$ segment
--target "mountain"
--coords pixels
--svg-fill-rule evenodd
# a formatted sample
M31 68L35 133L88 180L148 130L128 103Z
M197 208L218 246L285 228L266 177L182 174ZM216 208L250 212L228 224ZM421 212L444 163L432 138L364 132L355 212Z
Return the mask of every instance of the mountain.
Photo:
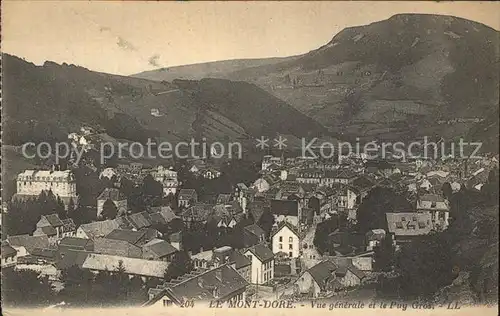
M460 18L449 16L418 14L398 14L386 20L363 26L346 28L333 37L326 45L300 56L273 63L236 70L219 76L227 79L254 83L322 124L336 134L348 139L358 137L363 139L408 140L437 135L447 138L467 136L469 130L480 124L498 110L499 98L499 32L482 24Z
M48 62L40 67L16 57L4 54L2 60L4 75L4 144L19 145L28 141L47 141L66 140L68 133L78 131L82 125L89 125L114 138L145 142L148 137L171 141L189 141L192 136L214 141L245 139L253 141L262 135L284 134L299 137L313 135L327 135L326 129L312 119L304 115L283 101L250 83L216 79L205 79L198 81L175 80L171 83L154 81L94 72L78 66Z
M227 74L235 72L240 70L267 65L279 63L288 60L292 60L298 57L286 57L284 58L273 58L251 59L244 59L228 60L194 64L162 68L150 71L145 71L131 76L133 77L158 81L171 81L175 79L198 80L205 78L226 78Z

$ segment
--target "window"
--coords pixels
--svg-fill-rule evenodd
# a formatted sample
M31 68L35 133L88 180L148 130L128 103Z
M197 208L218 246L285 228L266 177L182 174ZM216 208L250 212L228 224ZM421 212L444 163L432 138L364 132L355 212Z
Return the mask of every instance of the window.
M293 237L289 237L289 242L292 243L293 241Z
M282 242L283 241L283 237L281 235L279 238L279 242Z
M283 248L282 244L279 244L279 248L280 250L283 249Z
M289 257L292 257L293 256L292 252L289 252Z
M289 250L293 250L293 245L291 244L289 244Z

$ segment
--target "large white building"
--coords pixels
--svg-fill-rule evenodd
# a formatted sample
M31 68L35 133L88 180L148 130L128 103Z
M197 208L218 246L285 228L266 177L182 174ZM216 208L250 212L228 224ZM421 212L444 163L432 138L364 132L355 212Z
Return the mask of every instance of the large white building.
M300 236L296 228L287 222L285 221L280 224L280 226L271 234L272 242L272 248L274 255L281 252L286 254L290 258L296 258L300 256Z
M152 177L153 175L154 180L161 183L163 187L163 196L167 196L170 194L176 194L177 189L179 185L177 173L176 171L172 170L172 168L167 169L162 166L158 166L156 169L151 172Z
M76 183L74 175L70 170L60 171L36 170L26 170L17 176L17 196L38 196L43 191L52 191L55 196L58 196L67 204L71 198L76 202L77 195L76 190Z

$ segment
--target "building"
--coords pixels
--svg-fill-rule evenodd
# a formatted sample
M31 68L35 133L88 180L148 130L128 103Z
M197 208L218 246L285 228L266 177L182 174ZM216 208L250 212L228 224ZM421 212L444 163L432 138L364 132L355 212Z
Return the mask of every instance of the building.
M191 257L193 264L196 269L202 268L203 269L209 269L223 265L227 264L234 268L247 282L251 282L251 260L240 252L228 246L222 246L224 247L217 248L211 251L205 251L192 256Z
M301 218L301 213L300 215L301 207L299 201L293 200L271 200L271 212L275 218L275 222L279 223L283 221L287 221L294 226L299 227L299 218Z
M93 240L100 237L104 237L110 233L115 229L121 228L120 227L117 220L106 220L104 221L99 221L80 225L77 230L76 237L80 238L89 239Z
M302 273L294 283L294 289L296 293L305 294L312 297L326 296L344 288L360 285L362 281L365 277L365 273L351 264L340 266L328 260L324 260L310 268Z
M10 246L16 250L18 258L29 255L34 252L36 248L49 248L49 238L45 235L36 236L22 235L18 235L14 236L7 236L7 242Z
M366 233L366 250L369 251L373 250L376 246L377 247L386 236L386 233L384 229L372 229Z
M15 249L7 243L6 242L2 242L1 249L1 267L2 269L14 266L17 264L17 253L16 249Z
M251 283L256 284L263 284L267 283L274 278L274 256L272 250L268 248L265 244L260 244L250 247L242 253L251 260Z
M94 250L94 245L93 240L74 237L65 237L59 241L57 247L60 255L64 255L70 252L71 251L89 251L89 252Z
M163 195L166 196L170 194L176 194L179 185L178 176L177 172L172 169L172 167L167 169L162 166L159 166L151 172L154 180L162 184L163 188Z
M118 216L126 214L128 209L127 206L127 199L118 189L114 188L106 188L102 192L97 199L97 218L101 217L101 214L103 210L104 203L109 199L115 205L118 211Z
M243 228L243 243L245 247L251 247L251 246L265 242L265 232L262 228L255 224L251 224Z
M129 275L129 277L138 276L144 281L152 279L162 279L169 264L168 262L162 261L149 260L138 258L132 258L120 256L108 255L105 254L89 253L82 264L82 269L87 269L97 274L100 271L107 271L112 272L117 270L120 265L123 266L125 274Z
M186 208L198 202L198 197L197 193L195 189L181 189L178 196L178 206Z
M427 194L418 197L416 203L416 207L417 211L430 214L431 218L434 228L438 230L447 228L449 224L449 213L450 207L448 201L441 196L436 194Z
M70 170L60 171L36 170L26 170L18 175L16 180L17 192L13 198L21 198L38 196L43 191L47 192L51 191L56 197L60 197L67 208L71 200L75 206L77 202L76 183L74 175Z
M301 239L296 227L292 226L289 222L283 221L278 227L271 235L272 245L272 250L274 254L280 253L284 253L290 258L298 258L300 255L300 239Z
M51 244L55 244L59 240L65 237L72 237L76 235L76 226L72 219L67 219L61 220L57 214L52 214L48 215L42 215L40 220L36 225L36 229L32 235L37 236L45 235L48 237Z
M195 203L181 213L182 220L187 227L191 227L194 224L206 224L210 216L213 212L213 205L202 203Z
M248 283L234 268L226 264L214 268L209 270L203 269L198 269L178 278L157 286L156 288L152 288L148 291L149 299L143 306L146 307L159 307L182 306L190 301L231 302L244 301L246 298L246 290Z
M146 231L138 231L115 229L106 236L93 239L94 245L94 252L103 254L133 258L143 258L142 246L145 242Z
M166 241L161 239L156 238L149 241L142 246L142 254L144 259L171 262L174 256L178 251L173 245Z
M284 162L282 157L274 157L271 155L266 155L265 157L264 155L261 165L261 169L262 171L267 170L272 164L276 165L280 167L284 165L283 164Z
M405 212L401 213L386 213L386 216L388 231L393 236L396 243L406 243L422 235L427 235L433 230L433 226L430 213Z

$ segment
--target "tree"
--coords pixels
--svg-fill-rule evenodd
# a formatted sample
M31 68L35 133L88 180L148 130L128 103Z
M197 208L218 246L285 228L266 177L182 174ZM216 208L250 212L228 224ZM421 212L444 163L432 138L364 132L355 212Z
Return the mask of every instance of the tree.
M385 238L381 240L380 244L374 248L374 270L379 271L390 272L394 263L394 259L395 249L392 238L390 236L386 236Z
M269 209L265 209L258 222L258 226L262 228L265 232L266 234L266 238L269 238L272 228L275 222L275 218L274 217L271 213Z
M453 196L453 191L450 183L448 182L444 182L442 186L442 191L443 195L448 201L451 200L452 194Z
M436 233L426 236L409 244L403 246L401 251L396 258L396 270L400 277L400 284L401 294L404 298L413 299L431 299L436 292L444 286L450 284L454 277L453 272L454 266L452 258L452 246L444 233Z
M2 269L2 303L9 306L24 307L32 307L47 306L54 302L54 292L46 276L41 277L40 273L32 270L28 270Z
M176 278L192 271L193 265L189 255L186 251L180 251L175 253L173 257L172 261L166 270L164 275L164 279L168 281L169 280Z
M101 216L105 219L115 219L118 213L118 210L116 206L112 200L108 199L104 202Z
M403 212L411 210L411 206L405 197L396 193L392 188L376 187L370 191L367 197L363 201L358 209L357 216L359 232L365 233L370 230L382 228L387 230L386 213L391 212Z
M93 298L93 288L94 276L91 271L81 269L77 266L73 266L62 270L60 280L65 287L58 293L58 297L63 301L72 305L76 304L81 305L91 305Z

